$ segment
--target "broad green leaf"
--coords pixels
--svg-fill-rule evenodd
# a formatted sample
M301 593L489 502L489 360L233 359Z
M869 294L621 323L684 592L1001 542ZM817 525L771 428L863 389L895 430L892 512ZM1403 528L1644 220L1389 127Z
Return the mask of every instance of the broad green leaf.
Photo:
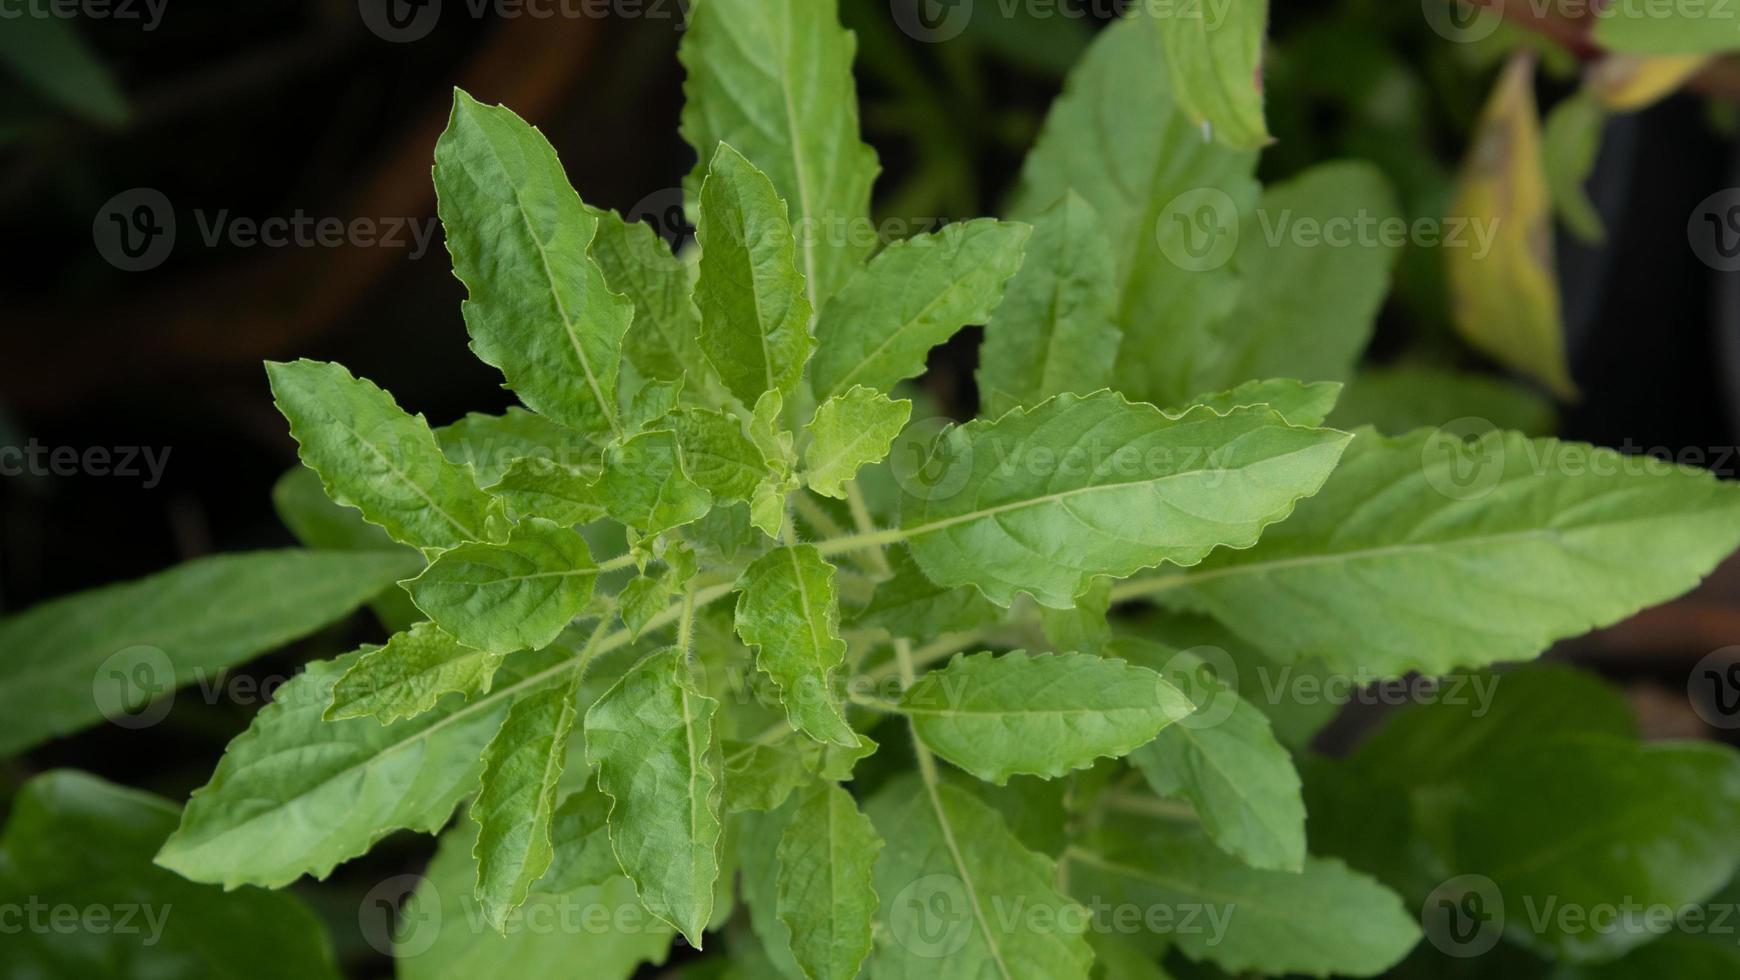
M1601 11L1600 16L1593 17L1593 42L1609 51L1643 55L1679 55L1708 54L1740 50L1740 37L1735 37L1733 11L1723 5L1642 5L1620 4Z
M778 845L777 914L790 930L792 954L810 980L854 980L872 947L872 925L879 899L871 884L875 863L883 844L868 818L860 813L852 796L837 785L822 784L798 805Z
M1031 221L1072 189L1098 213L1111 244L1116 273L1116 318L1122 333L1116 387L1131 397L1164 405L1183 403L1200 391L1192 375L1215 354L1214 330L1232 310L1239 286L1231 259L1239 241L1241 218L1257 204L1256 153L1203 140L1199 128L1175 102L1158 31L1141 16L1132 16L1103 30L1067 80L1023 169L1010 216ZM1139 114L1141 125L1132 124L1132 112Z
M1740 543L1740 491L1706 473L1582 444L1491 431L1471 443L1441 431L1423 431L1391 440L1363 431L1320 491L1252 549L1218 555L1164 583L1188 589L1188 599L1279 659L1318 656L1334 669L1369 676L1394 676L1413 670L1436 676L1464 667L1534 657L1555 641L1612 623L1686 591Z
M711 493L715 501L750 501L760 483L775 472L755 443L751 441L739 419L722 412L695 408L683 408L669 416L667 422L676 433L682 453L683 468L694 482Z
M505 106L486 106L457 89L449 124L436 144L434 173L439 212L456 275L469 290L462 309L476 355L501 371L510 387L530 409L583 432L618 431L617 380L623 340L635 311L628 299L614 292L589 254L600 220L582 206L549 142Z
M1595 164L1606 116L1601 105L1590 94L1580 93L1563 100L1547 115L1542 138L1543 165L1548 189L1553 206L1568 229L1586 242L1599 243L1605 239L1604 223L1583 187Z
M478 786L479 756L515 700L564 680L573 665L571 652L555 649L507 659L498 673L493 691L464 703L450 700L415 718L384 726L369 717L332 722L321 720L338 681L366 650L315 663L282 687L245 732L231 742L207 785L192 794L179 827L158 852L157 863L191 880L237 886L282 887L305 874L323 879L336 865L366 852L378 840L397 828L433 834L446 824L457 803Z
M1338 460L1348 437L1338 431L1292 427L1267 407L1244 408L1225 415L1198 408L1176 418L1109 391L1085 397L1063 394L1030 410L1015 410L995 421L975 421L943 435L932 463L941 475L929 484L907 479L900 521L915 559L932 581L947 587L971 584L1005 607L1022 591L1051 608L1070 609L1095 576L1123 577L1165 561L1192 566L1217 547L1249 548L1266 526L1287 517L1298 500L1315 492Z
M170 692L279 647L346 616L398 578L415 571L421 562L414 554L395 552L319 552L283 550L217 556L195 560L152 576L47 602L0 620L0 754L14 755L40 742L107 720L132 729L151 724L168 709Z
M516 520L530 517L541 518L566 527L588 523L605 517L605 510L593 485L597 472L534 456L516 460L488 491L503 499Z
M623 341L623 355L643 376L672 382L686 377L698 383L709 367L697 344L700 327L699 315L691 299L696 265L675 256L649 223L626 221L614 212L589 209L599 223L589 251L613 291L627 296L634 307L634 319Z
M30 778L10 800L10 814L0 841L0 907L7 909L4 974L16 978L76 977L97 980L240 978L256 977L289 980L336 980L339 976L326 930L314 912L295 896L254 890L231 893L189 881L152 864L152 854L176 825L177 809L169 801L71 770L55 770Z
M1332 672L1317 659L1283 664L1209 616L1172 613L1147 617L1133 634L1175 650L1189 650L1209 662L1208 675L1235 685L1240 698L1265 713L1278 740L1295 753L1305 751L1321 731L1337 717L1343 704L1324 694L1331 684L1344 681L1353 686L1366 681Z
M617 597L618 608L623 622L632 635L639 636L653 616L665 609L672 594L669 584L661 577L643 575L632 580L621 589Z
M486 486L499 482L514 463L524 457L547 459L567 467L595 470L601 469L601 448L585 435L519 407L510 407L503 415L471 413L454 423L434 430L443 454L456 463L473 465L479 484Z
M1343 386L1335 382L1318 382L1306 383L1284 378L1248 381L1229 390L1196 396L1186 405L1168 409L1171 414L1180 414L1193 406L1204 405L1223 415L1239 408L1256 405L1267 405L1293 426L1320 426L1336 406Z
M50 15L46 10L20 8L15 16L8 17L8 29L0 38L0 62L17 80L61 106L103 126L118 126L126 123L133 112L113 73L82 38L76 19L62 15Z
M859 733L857 746L845 747L829 744L821 747L819 774L822 779L836 782L849 781L854 778L854 770L858 762L875 754L879 747L878 743L864 735Z
M859 385L889 392L897 382L922 374L929 351L968 325L987 323L1003 296L1005 284L1020 266L1030 226L988 218L956 223L891 244L846 283L820 311L816 327L816 352L810 375L817 399L823 401Z
M402 980L474 980L479 977L549 977L582 975L588 980L630 980L642 964L661 965L670 953L674 932L639 905L632 883L618 873L600 883L571 888L555 878L556 868L532 887L527 903L508 916L506 936L487 927L473 889L477 865L472 856L477 826L467 819L445 833L419 887L405 903L395 935L397 976Z
M1221 3L1157 8L1148 20L1160 34L1167 72L1181 109L1203 128L1204 135L1234 148L1259 148L1273 142L1264 119L1261 63L1268 18L1268 0L1231 0Z
M588 777L584 788L567 795L556 809L551 820L550 837L554 854L549 868L535 883L536 890L545 893L561 894L603 884L623 875L611 844L608 831L608 817L611 801Z
M384 725L431 710L445 694L458 693L468 698L488 693L503 656L467 647L429 622L421 622L391 637L384 646L364 654L334 685L332 701L322 716L328 721L370 717Z
M1349 377L1370 339L1379 308L1389 290L1391 270L1400 249L1402 217L1387 179L1374 167L1364 162L1338 162L1319 165L1288 181L1265 188L1255 213L1246 219L1233 260L1242 284L1231 312L1215 327L1212 349L1193 374L1193 389L1205 391L1231 387L1253 378L1284 377L1337 381Z
M876 862L874 882L879 901L879 933L885 936L870 967L874 980L980 980L991 976L1008 980L1087 980L1093 954L1082 936L1091 915L1055 889L1055 862L1026 849L1007 829L997 812L964 790L946 783L927 788L911 775L891 783L871 800L867 809L879 836L887 842Z
M1086 653L1099 654L1111 636L1111 624L1108 617L1110 606L1110 579L1100 578L1094 580L1083 594L1078 596L1074 609L1060 610L1039 606L1040 627L1047 641L1053 649Z
M1300 874L1249 868L1215 848L1199 830L1125 816L1108 823L1066 854L1071 891L1117 909L1123 904L1145 909L1201 910L1187 929L1183 910L1172 919L1181 926L1166 934L1189 960L1210 962L1231 973L1375 976L1402 959L1421 937L1420 928L1398 897L1378 883L1331 859L1309 858Z
M748 912L750 929L759 947L756 951L763 959L758 972L749 974L757 980L778 977L787 980L809 980L793 955L791 930L778 915L779 879L778 845L797 807L795 801L770 812L743 813L732 819L731 842L739 853L742 900ZM741 945L734 936L731 940L733 951Z
M641 433L609 449L603 474L594 489L612 517L651 536L697 520L711 508L712 498L708 491L694 482L685 471L676 434L668 428Z
M880 168L874 151L860 140L857 95L852 75L855 46L853 35L841 28L834 0L713 0L694 8L678 52L687 73L681 129L700 159L688 182L691 195L701 186L701 168L721 141L735 147L768 176L790 209L790 221L798 233L799 259L811 310L817 310L853 274L877 242L869 221L870 188Z
M795 789L810 782L814 776L813 756L815 749L815 742L792 738L782 738L771 742L748 742L722 741L724 776L724 809L729 813L749 811L764 812L779 808Z
M721 143L717 149L700 192L701 208L696 237L702 251L693 299L700 312L699 345L732 394L748 407L767 391L789 394L797 385L814 344L809 327L812 312L785 207L769 178L729 145Z
M854 747L858 738L847 723L835 689L834 672L843 664L847 648L838 631L839 611L834 569L811 544L782 547L761 557L745 571L738 585L740 595L736 610L736 631L745 643L757 647L757 666L774 679L791 725L816 740Z
M426 570L404 584L420 610L465 645L497 655L549 646L591 599L597 572L584 539L574 530L531 517L515 526L505 544L470 544L443 553Z
M1131 752L1129 759L1157 795L1187 799L1217 846L1256 869L1299 872L1306 858L1305 812L1300 778L1286 749L1275 739L1268 719L1212 673L1201 655L1122 638L1114 645L1114 653L1155 670L1185 693L1196 707L1192 715L1164 728L1155 740Z
M899 548L888 553L892 576L878 583L869 603L851 617L849 625L857 629L880 628L895 637L923 640L934 639L942 634L965 631L995 621L1002 612L973 587L942 588L929 580L919 568L906 548Z
M1555 412L1550 401L1530 388L1498 378L1419 365L1364 369L1347 385L1329 420L1337 428L1350 429L1369 424L1388 435L1401 435L1423 427L1437 427L1461 420L1471 420L1484 427L1518 431L1529 436L1551 435L1556 427Z
M697 949L713 908L715 879L719 876L722 769L718 745L713 736L713 718L719 702L702 694L692 678L684 650L672 647L643 659L591 707L584 719L588 758L598 769L598 787L613 799L609 822L612 845L625 872L634 880L641 901L654 916L677 927Z
M1540 127L1534 96L1532 57L1519 52L1504 70L1483 112L1449 212L1453 220L1467 221L1477 235L1469 247L1444 249L1455 327L1472 345L1506 365L1535 378L1564 400L1578 394L1567 365L1550 223L1551 209L1542 162Z
M395 540L422 549L445 549L465 542L489 540L502 516L502 503L478 488L470 470L445 458L422 417L407 415L388 393L337 364L304 359L288 363L268 362L267 369L277 406L288 420L304 463L319 475L330 498L360 511L365 520L386 530Z
M806 484L817 493L841 499L847 496L843 485L853 479L859 468L885 458L894 439L906 425L912 406L911 400L896 400L865 386L856 386L821 403L807 428L810 440L804 454Z
M1020 269L1008 282L1004 297L986 325L976 374L982 414L993 418L1014 407L1035 404L1062 392L1086 394L1111 385L1121 336L1115 324L1115 271L1109 240L1094 207L1071 190L1035 218Z
M1004 654L957 655L946 668L925 673L903 694L898 709L910 719L915 733L928 748L981 779L1001 785L1018 773L1054 778L1091 766L1097 758L1118 758L1153 740L1157 732L1195 710L1190 700L1153 670L1081 653L1031 655L1016 651Z
M483 767L478 794L471 807L471 818L479 825L479 834L473 853L479 864L475 892L489 926L505 934L507 915L523 904L533 883L549 869L553 856L551 824L575 715L577 673L566 684L545 688L515 703L482 755Z

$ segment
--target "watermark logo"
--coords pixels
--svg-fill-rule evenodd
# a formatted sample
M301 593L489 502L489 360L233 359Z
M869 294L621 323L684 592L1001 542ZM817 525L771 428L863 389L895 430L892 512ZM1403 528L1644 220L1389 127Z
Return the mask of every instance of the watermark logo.
M124 191L110 198L98 212L93 222L93 240L100 255L117 269L130 272L148 271L162 265L173 249L176 238L175 214L167 196L157 189L140 187Z
M685 208L685 196L682 187L667 187L652 192L642 198L624 213L624 219L630 223L639 222L647 224L665 243L673 254L681 255L683 251L694 238L696 228L689 221Z
M92 679L92 698L103 718L119 727L134 730L150 727L162 721L172 709L176 685L174 666L164 651L154 646L136 645L117 651L106 658L98 667Z
M366 27L378 37L392 43L408 43L420 40L428 36L440 19L442 10L442 0L359 0L359 14Z
M1740 646L1729 646L1714 651L1701 658L1691 671L1687 681L1688 696L1695 711L1705 722L1713 727L1727 730L1740 729Z
M369 946L382 955L403 958L415 957L427 951L434 945L441 931L442 912L439 894L434 884L416 875L405 874L387 878L368 891L359 906L358 921L360 932Z
M1428 895L1421 909L1421 920L1424 932L1433 946L1446 955L1457 958L1469 958L1482 955L1496 946L1504 930L1504 899L1495 881L1482 875L1471 874L1456 877L1442 883Z
M1688 220L1687 234L1691 249L1699 260L1714 270L1725 272L1740 271L1740 188L1728 188L1709 195L1694 208Z
M1238 666L1227 651L1216 646L1202 645L1179 651L1162 666L1159 672L1162 679L1186 693L1196 705L1197 710L1177 721L1180 726L1195 730L1213 728L1226 720L1235 709L1238 699L1233 693L1238 687Z
M956 38L966 29L973 16L974 0L890 0L890 12L899 29L913 39L926 43L942 43Z
M901 947L916 956L933 959L947 958L964 947L973 930L971 906L962 881L953 875L931 874L911 882L896 895L889 914L890 932Z
M1210 271L1224 266L1236 251L1240 235L1239 210L1230 195L1217 188L1196 188L1178 195L1166 204L1155 226L1156 241L1165 257L1179 268L1192 272Z
M890 452L890 467L896 482L907 495L920 500L939 501L951 498L961 491L974 469L974 451L970 441L951 418L933 417L913 422L896 437Z
M1491 492L1503 478L1506 467L1504 439L1488 437L1498 429L1490 420L1471 416L1453 420L1433 431L1421 445L1421 465L1426 481L1435 491L1448 498L1461 501L1478 499Z
M168 0L0 0L0 22L25 19L42 20L132 21L140 23L142 31L150 33L160 25Z
M1490 37L1497 29L1501 20L1500 15L1468 0L1421 0L1423 15L1429 27L1439 36L1456 43L1476 43Z

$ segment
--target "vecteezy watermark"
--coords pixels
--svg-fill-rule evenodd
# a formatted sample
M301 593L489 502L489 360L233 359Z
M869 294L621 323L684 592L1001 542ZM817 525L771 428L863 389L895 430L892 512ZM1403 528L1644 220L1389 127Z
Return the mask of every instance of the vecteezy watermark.
M1702 22L1708 31L1735 30L1740 17L1740 6L1732 0L1503 0L1420 0L1424 18L1433 31L1445 39L1459 43L1476 43L1492 36L1502 19L1498 8L1506 6L1525 12L1535 21L1562 21L1586 23L1611 18L1639 21L1661 21Z
M152 32L160 25L168 0L0 0L0 22L27 19L88 20L100 21L105 20L138 22L144 32Z
M23 445L0 445L0 477L32 476L37 477L67 477L84 476L141 479L143 488L154 489L160 484L172 447L127 446L93 447L47 446L32 438Z
M439 893L434 883L415 875L405 874L387 878L370 889L359 904L358 913L359 931L368 945L381 955L408 958L422 954L435 944L441 931L443 915Z
M1570 477L1657 476L1689 467L1704 469L1719 475L1731 475L1740 456L1740 446L1685 447L1643 446L1628 438L1613 448L1549 439L1532 439L1499 430L1489 419L1468 416L1447 423L1430 433L1421 443L1420 464L1427 483L1440 494L1455 500L1474 500L1491 493L1501 482L1553 474Z
M450 6L441 0L358 0L359 15L370 31L383 40L395 43L410 43L427 37L443 17L444 7L475 21L491 17L502 20L595 20L607 18L671 21L678 30L687 29L690 0L463 0Z
M1711 652L1699 660L1687 677L1687 691L1691 704L1700 718L1713 727L1727 730L1740 729L1740 646L1728 646Z
M943 417L932 417L911 422L894 440L889 455L890 470L898 486L913 499L940 502L953 497L962 490L974 470L974 447L954 420Z
M1693 210L1688 219L1687 232L1688 241L1695 256L1703 263L1716 271L1729 272L1740 271L1740 187L1720 190L1703 199Z
M174 664L163 649L142 643L115 651L100 663L92 675L91 697L102 717L118 727L134 730L152 727L167 718L177 699L179 687L191 687L190 693L208 706L223 703L242 705L262 704L271 701L279 688L293 678L283 675L258 676L195 668L184 678L178 678Z
M942 43L958 37L972 22L976 13L983 17L995 16L1005 20L1020 19L1043 22L1055 19L1110 21L1120 19L1133 10L1140 10L1150 17L1160 19L1186 19L1203 22L1206 31L1215 31L1225 24L1236 0L889 0L890 13L897 27L911 38L926 43Z
M413 261L426 255L440 223L429 216L356 217L314 216L298 208L289 215L258 218L235 216L227 209L212 211L197 209L192 213L201 243L209 249L224 245L236 248L329 248L348 247L404 249ZM167 196L154 188L136 188L116 194L99 210L93 222L93 240L100 256L122 271L147 271L163 264L175 247L178 225L175 211Z
M1673 932L1714 937L1740 937L1740 905L1729 903L1692 903L1676 904L1640 901L1629 895L1618 896L1616 900L1588 902L1569 900L1561 895L1511 894L1508 898L1493 879L1479 874L1463 874L1443 882L1431 891L1421 909L1421 920L1426 937L1441 953L1458 958L1471 958L1490 952L1506 931L1538 937L1546 944L1567 939L1594 940L1629 936L1640 942Z
M30 895L22 902L0 903L0 935L36 934L41 935L102 935L141 936L140 945L152 948L158 944L173 908L173 903L155 904L142 903L82 904L48 902L35 895Z
M1504 896L1493 880L1481 875L1470 874L1456 877L1441 883L1429 893L1421 908L1421 920L1424 933L1433 946L1446 955L1457 958L1470 958L1484 954L1496 946L1503 934L1505 922Z

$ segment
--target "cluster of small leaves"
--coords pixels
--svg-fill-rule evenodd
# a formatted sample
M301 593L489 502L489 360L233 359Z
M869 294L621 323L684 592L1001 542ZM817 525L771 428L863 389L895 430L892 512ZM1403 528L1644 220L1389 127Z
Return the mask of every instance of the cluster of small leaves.
M1468 740L1436 734L1461 716L1424 710L1342 767L1307 756L1322 712L1233 681L1210 650L1250 667L1369 678L1448 673L1516 659L1685 591L1740 542L1740 494L1702 471L1629 468L1601 449L1495 430L1470 443L1429 429L1394 437L1325 427L1387 289L1392 249L1313 250L1248 234L1226 267L1190 271L1167 260L1165 204L1186 191L1216 187L1248 215L1255 204L1332 214L1393 207L1381 176L1337 162L1264 190L1250 149L1200 139L1201 104L1180 102L1154 60L1188 43L1137 11L1100 35L1049 115L1006 220L974 219L872 250L861 237L878 160L859 137L850 36L827 1L707 0L683 39L696 247L676 255L646 227L583 203L544 137L509 111L458 93L433 171L471 344L525 406L436 429L342 366L305 360L269 365L270 384L307 467L285 477L276 502L309 551L219 559L0 621L0 743L13 750L94 721L84 678L120 638L161 649L181 684L369 604L394 632L386 642L308 666L235 740L173 829L152 829L164 805L65 774L35 782L0 844L0 888L32 889L32 858L82 813L132 821L157 867L132 861L139 887L279 886L329 873L398 829L443 836L417 898L455 924L399 960L404 978L584 970L600 980L722 938L727 968L752 977L1163 978L1162 961L1205 963L1230 973L1375 976L1408 956L1422 934L1412 913L1436 874L1480 870L1518 892L1703 901L1734 872L1740 760L1709 746L1645 746L1605 727L1490 769ZM981 417L915 442L913 379L933 346L982 323ZM1515 677L1517 708L1481 721L1481 745L1515 747L1552 693ZM636 928L524 931L520 918L559 900L603 907ZM1216 931L1098 918L1106 907L1231 909ZM1557 820L1586 818L1608 846L1595 872L1551 846ZM281 949L301 921L250 890L260 921L225 937ZM1626 955L1648 935L1596 944L1544 937L1534 952L1589 961ZM1449 816L1419 827L1425 796L1454 803ZM1573 756L1580 781L1539 771ZM1245 39L1212 59L1240 66ZM1602 808L1621 798L1664 817ZM1670 853L1647 869L1625 855ZM1513 805L1546 786L1539 810Z

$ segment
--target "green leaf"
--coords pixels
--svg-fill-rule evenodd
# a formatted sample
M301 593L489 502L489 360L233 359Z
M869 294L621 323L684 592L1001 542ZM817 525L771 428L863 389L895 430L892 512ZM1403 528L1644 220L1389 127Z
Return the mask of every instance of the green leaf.
M711 509L712 499L708 491L695 483L685 472L676 434L667 428L638 434L608 450L604 472L595 488L611 517L650 536L698 520Z
M672 647L643 659L591 707L585 719L588 758L598 769L598 786L613 799L609 822L612 844L624 870L635 882L641 901L654 916L677 927L697 949L713 908L715 878L719 876L722 770L718 746L713 736L713 717L719 702L702 694L691 676L685 652Z
M750 742L722 741L724 776L724 808L727 813L772 811L782 806L795 789L812 781L814 776L813 755L816 743L790 738L781 738L772 742Z
M1606 115L1598 101L1588 93L1578 93L1561 101L1546 117L1542 140L1543 164L1549 194L1555 209L1567 228L1585 242L1599 243L1605 240L1604 222L1583 187L1596 162Z
M554 854L549 868L535 883L536 891L548 894L564 894L584 888L603 885L623 874L611 844L608 829L608 815L612 801L589 778L583 788L567 795L556 809L551 820L549 834Z
M0 63L20 82L61 106L103 126L118 126L126 123L133 112L112 71L86 43L73 19L33 10L9 19L8 29L0 38Z
M701 167L721 141L735 147L770 178L780 197L789 203L792 225L798 232L800 263L811 309L816 311L856 270L877 242L869 222L870 189L879 169L875 152L860 140L857 95L852 75L855 46L853 35L841 28L834 0L715 0L695 7L678 50L687 73L681 131L700 159L688 182L691 193L702 184Z
M1592 41L1603 49L1631 54L1648 55L1682 55L1719 53L1740 49L1740 39L1734 37L1732 11L1722 6L1693 4L1656 7L1647 6L1617 5L1593 18Z
M855 387L820 404L806 429L810 439L804 454L806 483L814 492L845 500L844 484L852 480L861 466L877 462L886 457L893 440L905 426L913 407L910 400L895 400L863 385Z
M1343 386L1335 382L1304 383L1291 379L1279 378L1244 382L1233 389L1194 397L1188 404L1168 410L1173 414L1180 414L1196 404L1206 406L1221 414L1227 414L1236 409L1256 405L1267 405L1293 426L1320 426L1336 406Z
M908 479L900 519L914 557L931 580L942 586L974 585L996 604L1008 606L1020 591L1055 609L1071 608L1096 575L1118 578L1165 561L1194 565L1216 547L1249 548L1266 526L1287 517L1297 500L1314 493L1337 462L1348 436L1331 430L1291 427L1268 408L1240 409L1224 416L1201 408L1175 418L1109 391L1085 397L1063 394L1031 410L1015 410L993 422L976 421L947 433L936 448L939 477L928 485Z
M1199 128L1175 102L1158 31L1140 15L1107 26L1066 81L1024 166L1010 215L1031 220L1073 189L1098 213L1111 244L1115 270L1116 318L1122 333L1116 387L1131 397L1164 405L1183 403L1201 390L1192 375L1215 356L1215 330L1231 311L1240 287L1231 261L1242 217L1257 204L1256 153L1204 141ZM1141 125L1132 124L1131 112L1139 113Z
M1062 392L1086 394L1111 385L1121 336L1115 324L1115 268L1107 235L1092 205L1071 190L1034 218L1021 267L1008 282L1003 300L987 322L976 375L982 414L993 418L1015 407L1033 405Z
M1102 578L1094 580L1079 598L1074 609L1062 610L1039 607L1040 625L1046 639L1054 649L1099 654L1111 636L1111 625L1108 618L1110 607L1110 580Z
M1462 420L1479 420L1493 428L1518 431L1530 436L1551 435L1556 427L1555 412L1550 401L1529 388L1499 378L1416 365L1365 369L1347 385L1329 421L1337 428L1350 429L1369 424L1385 434L1401 435L1423 427L1435 427Z
M509 916L506 936L482 925L483 910L472 892L477 867L472 855L477 829L471 821L461 821L441 837L440 846L421 883L405 905L395 934L397 975L401 980L474 980L478 977L549 977L573 975L578 968L588 980L631 980L641 964L662 965L669 954L675 932L642 909L631 882L618 873L602 882L571 888L555 878L556 868L534 885L525 905Z
M1055 889L1055 862L1024 848L1005 826L997 812L962 789L946 783L927 788L912 776L890 783L869 802L868 810L876 830L887 843L876 861L874 884L880 901L880 931L889 938L879 946L871 971L876 980L976 980L990 976L1010 980L1087 980L1093 954L1082 936L1090 915Z
M1024 245L1032 230L1028 225L975 218L891 244L843 286L821 310L816 325L816 352L810 375L817 399L823 401L859 385L887 392L899 381L922 374L929 351L969 324L985 324L1001 301L1005 284L1021 265Z
M788 980L809 980L793 956L791 931L778 916L778 845L797 805L792 802L772 812L739 814L732 822L731 838L739 856L742 900L749 914L749 926L758 947L755 951L764 960L747 976L760 980L776 976ZM734 952L744 945L735 935L730 941Z
M563 526L571 526L593 522L605 516L605 509L598 501L592 485L595 473L536 457L516 460L499 481L488 490L504 500L515 519L531 517L541 518Z
M547 459L567 467L594 470L601 469L601 448L585 435L519 407L511 407L502 416L472 412L453 424L434 430L443 454L456 463L473 465L479 484L487 486L500 481L514 463L525 457Z
M835 688L834 672L844 661L847 648L838 631L839 612L834 569L811 544L782 547L767 553L746 569L738 585L740 595L736 610L736 631L743 641L757 648L757 666L776 682L792 726L819 741L855 747L858 739L845 719Z
M702 251L694 297L701 319L700 346L730 391L745 405L753 405L764 392L775 391L788 394L796 388L813 346L809 325L812 312L785 208L771 180L732 147L720 143L700 192L701 210L696 236Z
M1113 907L1204 909L1191 928L1181 927L1165 934L1189 960L1211 962L1231 973L1375 976L1401 960L1421 937L1420 928L1395 893L1332 859L1309 858L1300 874L1250 869L1214 847L1199 830L1125 817L1111 822L1066 853L1071 891Z
M140 728L160 718L171 702L157 699L182 686L211 676L337 621L421 563L414 554L396 552L352 553L281 550L217 556L194 560L153 576L46 602L0 621L0 754L14 755L46 739L71 733L107 719L127 728Z
M467 699L488 693L503 656L467 647L429 622L421 622L391 637L385 645L362 656L335 685L332 700L322 717L328 721L370 717L384 725L431 710L446 693L458 693Z
M1255 869L1301 872L1306 856L1305 811L1300 778L1286 749L1276 740L1267 717L1221 680L1201 655L1122 638L1113 647L1115 654L1155 670L1185 693L1197 709L1191 715L1162 730L1155 740L1131 752L1129 759L1157 795L1187 799L1217 846Z
M676 433L681 448L684 471L689 473L694 482L711 493L715 501L750 501L760 483L776 472L758 447L745 433L743 424L737 419L718 411L684 407L667 418L668 423Z
M665 609L672 594L669 584L662 577L640 576L627 583L618 594L617 601L622 621L632 635L637 636L642 632L652 617Z
M1227 3L1158 9L1147 19L1160 34L1167 72L1180 107L1213 138L1229 147L1258 149L1272 142L1263 116L1262 56L1268 17L1268 0L1233 0Z
M946 668L925 673L906 691L899 704L920 740L940 756L982 779L1001 785L1016 773L1056 778L1073 769L1089 768L1097 758L1122 756L1152 740L1161 729L1193 712L1195 706L1178 690L1152 670L1081 653L1031 655L1018 651L1005 654L957 655Z
M560 649L508 658L498 673L493 692L461 704L451 700L415 718L386 726L368 718L331 722L321 720L338 681L366 650L313 664L282 687L245 732L231 742L207 785L192 794L179 827L158 852L156 863L194 881L279 888L306 874L323 879L336 865L366 852L378 840L397 828L433 834L446 824L456 804L478 786L479 756L514 701L564 679L573 666L572 653Z
M947 633L962 632L995 621L1002 611L972 587L943 588L930 581L919 568L906 548L898 548L888 554L892 575L877 584L869 602L850 619L849 625L858 629L882 628L893 637L928 640Z
M508 385L532 410L583 432L619 431L616 387L622 344L635 310L629 299L613 292L589 252L600 220L582 206L549 142L505 106L485 106L457 89L449 124L436 144L434 173L439 212L456 275L469 290L462 309L476 355L502 372Z
M645 377L668 381L684 379L699 382L710 368L697 343L701 319L691 299L696 264L676 257L650 224L640 221L625 221L613 211L587 209L599 223L589 251L613 292L627 296L634 308L633 321L623 341L623 355Z
M851 795L836 785L823 784L798 805L778 845L777 909L780 920L790 929L792 954L810 980L853 980L871 950L873 921L879 902L871 883L875 863L883 845L869 819L860 813Z
M1708 474L1582 444L1491 431L1469 443L1445 432L1423 431L1393 439L1362 432L1321 491L1252 549L1218 555L1171 580L1196 604L1279 659L1319 656L1334 669L1360 675L1441 674L1463 667L1534 657L1553 642L1626 618L1637 610L1682 594L1740 543L1740 491Z
M552 643L591 599L597 571L584 539L573 530L536 518L529 518L515 526L505 544L469 544L445 552L416 578L404 583L418 608L464 645L495 654L505 654L524 649L540 649Z
M475 893L488 924L505 935L507 915L525 902L531 885L549 869L553 856L551 824L573 724L578 673L564 685L546 688L515 703L485 750L479 792L471 807L471 817L480 827L473 854L479 863Z
M33 776L10 801L10 815L0 841L0 904L9 910L4 971L11 977L72 977L121 980L142 977L256 977L289 980L337 980L331 942L318 916L295 896L254 890L232 892L193 883L151 864L152 854L175 826L177 809L168 801L67 769ZM77 910L70 935L61 909Z
M267 369L277 406L288 420L304 463L319 474L328 495L340 504L358 509L366 520L385 529L395 540L421 549L445 549L465 542L489 540L502 516L502 503L478 488L470 470L445 458L422 417L407 415L388 393L337 364L304 359L288 363L268 362Z
M415 553L396 542L379 526L365 522L357 510L337 504L326 495L319 475L305 466L297 465L284 473L274 485L272 495L274 508L280 519L305 547L322 550L376 552L404 550L406 554Z

